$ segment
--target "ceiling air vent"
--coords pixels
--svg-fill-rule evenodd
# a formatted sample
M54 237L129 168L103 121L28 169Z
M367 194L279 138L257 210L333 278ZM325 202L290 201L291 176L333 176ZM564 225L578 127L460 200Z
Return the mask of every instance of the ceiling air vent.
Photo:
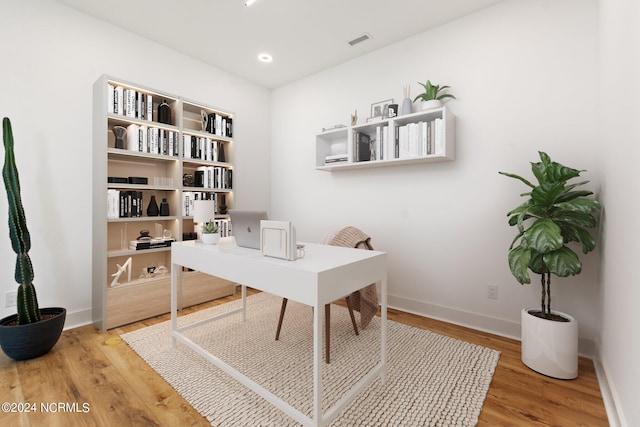
M353 39L348 42L351 46L353 46L357 44L365 41L371 38L371 37L369 34L365 33Z

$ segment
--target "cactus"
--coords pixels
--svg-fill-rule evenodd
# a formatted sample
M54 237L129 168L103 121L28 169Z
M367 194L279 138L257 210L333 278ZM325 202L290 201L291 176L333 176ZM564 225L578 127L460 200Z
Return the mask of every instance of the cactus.
M17 167L15 161L13 146L13 137L10 119L6 117L3 120L3 139L5 150L5 158L2 173L8 200L9 214L9 228L12 247L17 256L15 271L15 280L19 284L17 304L18 324L25 324L40 321L40 314L33 280L34 274L32 264L28 253L31 245L29 232L27 227L25 215L21 199L20 187Z

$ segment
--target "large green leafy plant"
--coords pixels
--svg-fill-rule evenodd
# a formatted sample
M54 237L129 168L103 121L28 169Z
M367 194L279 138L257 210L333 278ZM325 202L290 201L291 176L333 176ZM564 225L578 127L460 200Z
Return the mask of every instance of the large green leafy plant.
M33 280L34 274L32 264L28 253L31 245L29 232L27 228L26 219L21 199L20 186L17 167L15 161L13 145L13 135L10 121L6 116L3 120L3 139L5 151L5 156L2 174L8 199L9 215L9 228L12 247L17 256L15 270L15 280L19 283L17 303L18 321L20 325L40 321L40 313Z
M583 265L578 256L569 246L572 241L580 244L584 255L595 248L595 241L588 230L598 225L594 215L600 208L600 204L588 196L593 195L591 191L576 189L590 181L568 182L580 176L582 171L567 167L552 161L546 153L539 152L541 162L532 163L532 173L538 181L537 185L518 175L502 172L498 173L520 180L529 187L530 191L522 194L528 200L507 214L509 226L517 226L518 232L509 249L508 260L510 269L514 277L522 284L532 283L528 270L541 275L542 295L540 312L529 312L540 317L555 320L564 319L551 313L551 274L561 277L580 274Z
M424 92L418 95L414 98L414 102L420 99L423 101L438 100L442 100L448 98L455 99L454 95L447 93L442 93L450 87L446 85L442 86L432 84L429 79L424 83L417 82L424 88Z

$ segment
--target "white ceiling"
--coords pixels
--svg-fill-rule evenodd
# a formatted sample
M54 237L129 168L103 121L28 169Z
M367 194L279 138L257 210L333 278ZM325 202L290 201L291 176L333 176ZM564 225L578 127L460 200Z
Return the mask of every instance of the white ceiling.
M420 33L437 26L495 4L504 0L257 0L252 6L244 7L244 0L56 0L64 4L243 78L268 88L275 88ZM351 47L347 42L367 32L373 38ZM267 64L257 61L257 54L267 52L274 56L273 62Z

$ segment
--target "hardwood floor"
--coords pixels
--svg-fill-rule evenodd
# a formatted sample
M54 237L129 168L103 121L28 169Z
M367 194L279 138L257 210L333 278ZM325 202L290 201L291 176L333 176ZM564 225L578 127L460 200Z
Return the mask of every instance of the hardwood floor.
M197 412L123 342L119 338L120 334L169 319L168 314L102 333L92 325L65 331L58 343L48 355L30 361L14 362L0 352L0 402L14 403L0 412L0 426L44 427L63 426L206 426L211 425ZM499 350L501 355L477 426L607 426L608 422L593 364L589 359L581 358L579 362L579 378L572 380L557 380L537 374L524 366L520 360L520 342L513 340L394 310L389 310L389 319ZM224 298L184 311L188 312L234 300L237 296Z

